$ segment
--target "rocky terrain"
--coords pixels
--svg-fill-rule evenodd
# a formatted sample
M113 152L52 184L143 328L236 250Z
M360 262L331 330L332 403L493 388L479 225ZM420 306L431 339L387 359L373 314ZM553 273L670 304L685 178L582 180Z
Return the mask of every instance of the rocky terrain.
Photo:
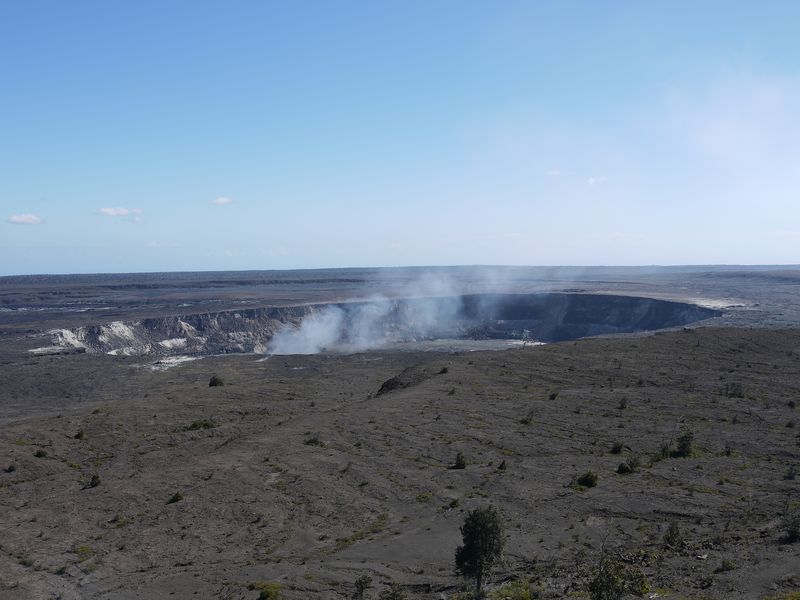
M136 367L135 358L94 355L51 356L4 367L6 399L60 405L59 410L6 423L0 435L4 472L0 474L2 598L257 598L249 582L279 582L284 598L349 598L356 577L369 573L378 591L396 580L412 598L451 597L465 585L451 570L464 510L492 503L506 519L506 561L491 584L523 578L545 597L580 596L603 542L641 566L655 592L668 598L776 598L799 589L800 545L785 543L784 518L796 506L799 456L796 402L800 393L800 339L795 331L698 329L634 339L585 340L495 353L404 353L275 357L263 363L244 356L202 359L162 373ZM690 457L658 459L660 448L688 430L695 436ZM663 535L674 520L684 536L678 546L666 548ZM588 469L599 475L596 487L581 490L574 480ZM377 395L384 382L403 373L409 382ZM641 465L629 474L617 474L617 467L637 455ZM460 450L468 461L464 470L449 469ZM225 386L208 387L212 373L224 379Z

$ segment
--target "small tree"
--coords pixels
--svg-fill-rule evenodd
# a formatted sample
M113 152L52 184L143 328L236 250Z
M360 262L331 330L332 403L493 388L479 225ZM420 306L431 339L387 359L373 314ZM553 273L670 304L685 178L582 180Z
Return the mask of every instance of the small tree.
M458 470L466 468L466 460L462 452L458 451L456 457L454 464L449 467L450 469L454 469Z
M501 517L494 507L490 506L469 511L460 529L463 540L463 545L458 547L455 553L456 572L466 577L474 578L476 583L476 596L480 597L484 580L489 576L494 565L500 558L503 548L502 525Z
M687 428L677 440L677 449L672 454L676 457L691 457L694 451L693 444L693 433L689 430Z

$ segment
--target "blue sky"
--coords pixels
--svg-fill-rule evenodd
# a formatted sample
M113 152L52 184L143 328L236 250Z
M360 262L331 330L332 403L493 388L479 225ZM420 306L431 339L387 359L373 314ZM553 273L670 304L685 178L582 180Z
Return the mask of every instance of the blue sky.
M180 2L115 2L11 0L0 7L0 274L464 264L582 265L752 263L799 263L800 241L800 2L511 2L428 1L376 2Z

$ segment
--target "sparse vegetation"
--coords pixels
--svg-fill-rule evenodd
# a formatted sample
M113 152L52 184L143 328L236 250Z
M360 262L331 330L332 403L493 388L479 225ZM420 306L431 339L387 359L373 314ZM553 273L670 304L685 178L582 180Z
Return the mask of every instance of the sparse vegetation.
M355 532L351 535L345 538L340 538L336 540L336 549L339 550L343 549L363 539L381 532L386 526L388 522L388 515L385 513L381 513L374 521L363 528Z
M796 505L792 505L787 512L783 520L783 522L785 533L785 541L788 543L793 543L800 542L800 508Z
M361 575L356 579L355 583L355 587L354 600L364 600L366 591L372 586L372 578L367 575Z
M596 570L593 578L589 584L588 589L592 600L620 600L627 594L642 596L650 591L650 587L641 570L637 567L626 565L618 559L609 556L604 553Z
M185 498L184 497L182 493L178 491L179 492L176 492L168 499L167 504L168 504L176 503L181 501Z
M305 439L304 444L306 445L318 447L324 447L325 445L321 438L321 434L319 432L315 432Z
M664 546L670 549L675 550L681 547L684 540L683 535L677 522L678 521L671 521L663 539Z
M179 432L187 432L200 430L207 429L211 429L216 427L216 423L211 419L206 418L202 419L196 420L189 424L179 428L174 431Z
M220 377L216 375L215 375L210 378L209 383L209 387L215 387L224 386L225 384L224 380Z
M583 488L589 488L597 486L598 476L592 471L587 471L578 477L576 481L577 485Z
M533 600L540 597L542 590L541 585L531 580L524 579L510 582L503 585L491 591L488 596L489 600Z
M467 465L466 460L462 452L458 451L456 457L454 464L449 467L451 469L465 469Z
M248 589L251 590L259 591L258 600L280 600L282 588L280 583L268 581L256 581L248 584Z
M725 397L732 398L743 398L744 394L742 384L738 382L726 382L723 388L723 393Z
M534 412L535 411L531 410L526 414L526 416L521 419L520 420L520 424L527 425L529 425L533 422Z
M718 567L713 571L716 573L720 573L732 571L736 569L736 565L732 560L728 559L723 559Z
M34 456L38 458L43 458L47 457L47 451L41 448L39 448L34 452Z
M75 547L73 551L76 555L80 563L87 560L95 555L95 551L91 547L87 545L80 545Z
M621 454L624 448L624 444L621 442L615 442L612 446L610 450L611 455L612 454Z
M407 595L405 591L401 585L395 582L392 582L388 589L384 590L379 596L379 600L407 600Z
M677 440L677 447L672 453L672 457L691 457L694 453L693 438L693 434L691 430L686 429Z

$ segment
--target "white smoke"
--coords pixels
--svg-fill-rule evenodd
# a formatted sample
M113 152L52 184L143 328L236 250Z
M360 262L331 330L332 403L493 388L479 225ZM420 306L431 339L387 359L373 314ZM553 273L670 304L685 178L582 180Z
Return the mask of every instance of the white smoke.
M284 326L270 341L267 354L316 354L329 348L333 349L341 339L344 311L336 306L330 306L303 319L299 327Z
M461 294L463 289L450 278L431 272L421 272L395 273L386 283L393 291L394 299L374 295L360 301L327 306L306 316L298 326L286 325L273 337L268 346L267 354L314 354L323 351L358 352L382 347L392 342L431 338L446 332L460 316L462 305Z

